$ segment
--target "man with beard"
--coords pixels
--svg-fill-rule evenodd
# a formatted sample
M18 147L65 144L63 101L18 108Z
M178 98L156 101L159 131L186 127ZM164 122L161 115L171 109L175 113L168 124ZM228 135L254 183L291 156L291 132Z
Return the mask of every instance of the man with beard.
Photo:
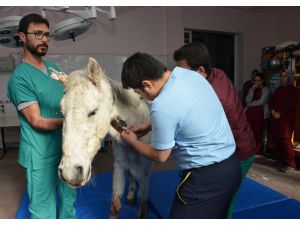
M23 43L24 53L24 57L22 61L13 72L8 84L8 96L17 109L18 114L21 125L20 149L18 162L24 167L27 180L27 188L30 200L29 209L32 218L75 218L74 202L76 197L76 192L59 179L57 169L59 163L61 159L62 133L63 117L60 111L59 105L63 94L63 87L61 83L50 78L51 73L50 68L59 69L53 62L43 60L42 58L47 52L50 35L49 28L49 22L43 17L37 14L30 14L25 16L20 20L19 27L19 36ZM56 215L56 208L58 208L58 215ZM58 202L56 206L56 194Z

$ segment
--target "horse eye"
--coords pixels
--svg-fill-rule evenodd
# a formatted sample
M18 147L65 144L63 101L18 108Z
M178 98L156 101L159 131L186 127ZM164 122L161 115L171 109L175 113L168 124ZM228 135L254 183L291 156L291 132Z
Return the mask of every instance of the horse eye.
M96 114L96 110L93 111L88 114L88 117L94 116Z

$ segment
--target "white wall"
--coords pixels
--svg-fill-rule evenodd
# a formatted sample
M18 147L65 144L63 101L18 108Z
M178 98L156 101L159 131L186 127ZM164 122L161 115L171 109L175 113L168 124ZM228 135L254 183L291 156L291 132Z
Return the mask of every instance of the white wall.
M259 68L260 60L260 52L262 47L275 45L287 40L299 41L300 33L298 26L300 19L300 7L250 7L245 8L239 7L204 7L199 6L195 7L116 7L117 17L116 21L110 21L99 14L96 22L91 27L89 31L77 37L75 43L71 40L59 41L50 41L48 55L68 55L66 56L79 55L87 56L94 55L102 55L105 59L105 63L108 68L120 68L121 64L123 58L137 51L144 51L166 60L167 64L171 67L173 65L172 56L173 51L183 45L183 36L184 28L215 31L231 32L241 34L243 39L241 49L242 54L240 74L235 74L238 77L236 86L240 89L243 82L248 79L250 71L254 68ZM39 7L16 7L12 10L0 12L0 18L12 15L17 15L21 16L33 12L40 12ZM47 14L50 22L50 26L62 20L71 17L65 14L49 11ZM10 54L17 55L20 53L20 49L7 48L0 45L0 55L5 56ZM4 82L0 78L1 84L1 89L3 89ZM78 7L75 9L82 9L82 7Z
M69 73L75 70L82 69L86 68L88 61L89 57L93 57L97 60L101 67L105 72L107 76L111 77L113 79L120 81L121 79L121 75L122 67L123 63L129 55L128 54L120 55L98 54L91 54L83 55L85 54L56 55L46 54L45 59L51 60L57 64L61 70L68 74ZM0 72L0 104L4 104L5 108L5 113L0 112L0 116L12 115L16 115L16 110L12 103L8 100L7 95L7 84L9 80L11 72L3 71L5 72ZM165 55L152 55L166 65L167 63L167 59ZM21 55L13 55L16 59L17 63L21 61L22 57Z

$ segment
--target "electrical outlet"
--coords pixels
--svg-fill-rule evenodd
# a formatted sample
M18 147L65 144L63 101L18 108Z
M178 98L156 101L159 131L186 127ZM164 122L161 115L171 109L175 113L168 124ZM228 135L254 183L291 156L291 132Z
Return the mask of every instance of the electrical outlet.
M0 111L2 114L5 113L6 109L5 111L5 103L4 105L3 101L0 101L3 103L0 103Z

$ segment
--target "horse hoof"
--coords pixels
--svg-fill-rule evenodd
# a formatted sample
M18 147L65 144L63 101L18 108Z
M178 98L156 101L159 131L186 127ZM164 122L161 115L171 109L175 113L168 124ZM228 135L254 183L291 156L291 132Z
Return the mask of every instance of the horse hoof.
M147 219L147 212L143 212L143 213L140 214L142 215L139 215L139 219Z
M131 199L127 198L126 200L126 204L130 205L134 205L135 201L135 199L133 198L129 198Z
M111 205L110 216L110 218L115 219L117 218L121 209L121 197L118 193L117 195L113 194Z
M147 219L147 212L146 214L141 215L140 214L139 219Z
M140 206L139 213L139 219L147 219L148 209L148 202L146 201L144 202L142 202Z
M110 219L117 219L118 217L118 215L112 215L111 214Z

